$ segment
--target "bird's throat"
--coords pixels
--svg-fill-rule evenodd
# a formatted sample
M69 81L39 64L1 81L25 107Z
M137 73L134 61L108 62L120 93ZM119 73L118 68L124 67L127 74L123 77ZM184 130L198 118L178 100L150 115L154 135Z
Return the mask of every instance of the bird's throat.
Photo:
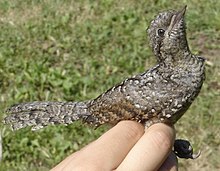
M164 63L167 65L171 66L172 67L182 66L186 64L187 62L188 64L188 62L192 56L191 52L187 50L179 50L179 51L173 54L174 53L161 53L162 58L164 59Z

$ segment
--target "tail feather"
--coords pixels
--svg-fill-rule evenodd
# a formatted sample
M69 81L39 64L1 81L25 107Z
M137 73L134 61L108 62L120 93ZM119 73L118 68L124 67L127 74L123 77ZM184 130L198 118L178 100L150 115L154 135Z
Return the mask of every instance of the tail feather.
M87 107L87 103L83 102L39 102L35 102L23 103L11 106L11 107L5 112L9 114L4 120L5 123L11 125L13 130L17 130L21 128L23 128L27 126L32 126L32 130L36 130L41 128L50 124L69 124L73 122L82 118L86 118L88 115Z

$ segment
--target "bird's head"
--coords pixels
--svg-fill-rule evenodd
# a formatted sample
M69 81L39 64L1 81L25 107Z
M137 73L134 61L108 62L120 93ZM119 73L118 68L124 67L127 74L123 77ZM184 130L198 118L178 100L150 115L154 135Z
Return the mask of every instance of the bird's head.
M189 51L187 42L186 37L186 29L184 21L184 17L186 9L186 5L184 8L179 11L176 11L172 10L160 13L151 23L147 31L152 49L159 62L164 60L169 57L174 58L181 52L182 53Z

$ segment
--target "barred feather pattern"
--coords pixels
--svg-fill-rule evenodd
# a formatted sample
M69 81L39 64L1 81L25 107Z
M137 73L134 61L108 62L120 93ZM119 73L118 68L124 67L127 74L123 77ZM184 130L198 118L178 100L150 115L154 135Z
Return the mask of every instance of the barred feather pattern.
M5 112L10 114L4 119L4 123L12 125L12 129L15 130L28 126L32 126L32 130L36 130L41 128L50 124L70 124L75 121L81 119L85 118L88 114L87 113L87 106L85 102L40 102L36 101L36 102L23 103L14 105Z

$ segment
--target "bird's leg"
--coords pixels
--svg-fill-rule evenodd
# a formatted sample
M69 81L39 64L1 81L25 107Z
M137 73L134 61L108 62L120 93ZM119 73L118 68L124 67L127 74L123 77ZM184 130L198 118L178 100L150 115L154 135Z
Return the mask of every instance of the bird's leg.
M193 154L193 148L190 143L189 141L180 139L176 139L178 140L175 140L174 145L174 150L173 150L176 155L180 158L191 159L195 159L199 157L201 153L200 150L197 154Z

